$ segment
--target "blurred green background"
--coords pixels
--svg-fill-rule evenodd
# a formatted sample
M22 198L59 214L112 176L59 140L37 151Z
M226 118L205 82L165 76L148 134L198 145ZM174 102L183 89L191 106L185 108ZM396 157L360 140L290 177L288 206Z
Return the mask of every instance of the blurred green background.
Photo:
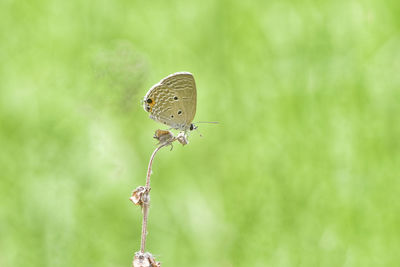
M191 133L189 146L176 145L173 151L161 150L154 163L147 249L166 266L399 266L400 230L400 124L400 1L196 1L22 1L2 0L0 9L0 266L130 266L135 251L140 248L141 211L128 200L133 189L144 184L147 164L155 145L152 134L163 125L151 121L139 102L150 87L168 74L179 71L190 71L195 75L198 91L197 121L220 121L219 125L201 124L198 132Z

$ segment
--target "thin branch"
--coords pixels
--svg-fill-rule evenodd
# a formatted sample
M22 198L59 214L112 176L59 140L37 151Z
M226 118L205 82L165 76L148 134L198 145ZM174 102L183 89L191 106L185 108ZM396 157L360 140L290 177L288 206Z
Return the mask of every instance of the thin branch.
M150 203L150 176L151 178L153 160L157 152L163 147L167 145L167 143L163 144L162 144L155 149L150 158L150 159L147 172L146 183L145 189L146 189L145 193L143 196L143 206L142 204L143 210L142 230L141 237L141 244L140 253L144 253L145 249L147 232L147 227L148 215Z
M154 151L151 156L149 161L146 179L146 185L137 187L132 193L130 199L135 205L139 205L142 207L143 217L142 221L141 242L141 246L140 251L135 253L133 263L133 267L143 267L147 266L156 267L160 267L161 263L156 261L154 257L149 252L145 252L147 232L147 228L148 216L150 204L150 179L152 172L152 167L153 161L157 152L163 147L171 145L171 151L173 147L172 142L177 141L184 145L188 144L187 135L183 132L179 133L178 136L174 136L173 133L167 130L157 130L155 133L154 138L159 141L159 145Z

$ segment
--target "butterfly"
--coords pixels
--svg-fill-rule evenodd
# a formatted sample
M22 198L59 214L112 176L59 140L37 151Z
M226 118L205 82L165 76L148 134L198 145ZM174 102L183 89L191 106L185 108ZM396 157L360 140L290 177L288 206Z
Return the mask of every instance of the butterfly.
M195 116L196 108L197 95L195 81L193 75L188 72L177 72L166 77L150 88L144 98L143 105L144 110L150 113L149 117L156 121L169 126L172 128L184 131L192 130L197 128L192 122Z

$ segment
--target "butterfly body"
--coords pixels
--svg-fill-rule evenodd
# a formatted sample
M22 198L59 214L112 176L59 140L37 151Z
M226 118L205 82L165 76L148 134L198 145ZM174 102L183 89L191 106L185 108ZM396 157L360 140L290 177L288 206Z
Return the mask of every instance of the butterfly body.
M197 96L196 87L193 75L188 72L179 72L170 75L163 79L152 87L144 97L143 108L150 113L149 117L154 120L169 126L172 128L184 131L196 129L192 122L196 112L196 106Z

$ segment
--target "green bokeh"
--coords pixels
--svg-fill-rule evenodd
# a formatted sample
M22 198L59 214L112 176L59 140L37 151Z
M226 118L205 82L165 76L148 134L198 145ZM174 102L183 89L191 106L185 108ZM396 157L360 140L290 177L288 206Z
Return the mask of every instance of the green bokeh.
M198 97L196 121L220 121L219 125L201 124L197 133L191 133L189 146L176 144L173 151L163 149L155 159L152 180L152 197L147 248L165 266L346 266L398 266L400 262L399 250L400 222L400 2L396 1L188 1L17 1L5 0L0 3L0 231L0 266L130 266L134 252L139 250L141 221L141 211L128 200L133 189L144 184L147 164L155 145L152 134L161 125L149 119L139 102L152 85L168 74L178 71L191 71L196 78Z

